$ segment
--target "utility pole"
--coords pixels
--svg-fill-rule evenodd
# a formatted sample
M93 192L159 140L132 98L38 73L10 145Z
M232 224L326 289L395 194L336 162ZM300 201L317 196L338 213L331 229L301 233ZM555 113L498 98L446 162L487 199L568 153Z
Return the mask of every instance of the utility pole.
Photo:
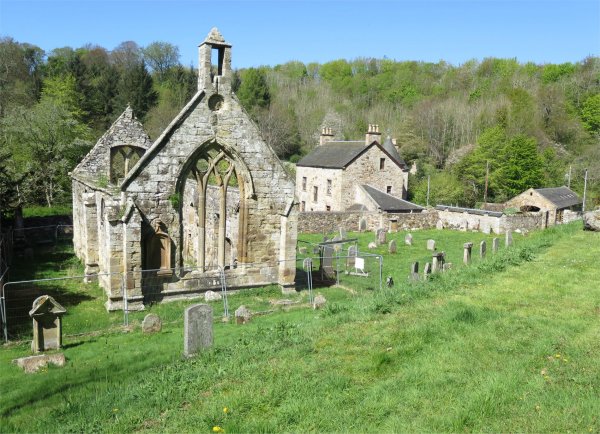
M430 188L430 177L428 174L427 185L427 189L426 204L427 208L429 206L429 202Z
M572 169L572 165L569 166L568 181L568 188L572 187L571 186L571 181Z
M582 209L582 213L585 212L586 200L587 181L588 174L588 170L586 167L585 171L584 180L583 202Z
M487 201L487 192L488 188L489 168L489 160L486 160L486 169L485 180L484 195L483 200L484 204L484 208Z

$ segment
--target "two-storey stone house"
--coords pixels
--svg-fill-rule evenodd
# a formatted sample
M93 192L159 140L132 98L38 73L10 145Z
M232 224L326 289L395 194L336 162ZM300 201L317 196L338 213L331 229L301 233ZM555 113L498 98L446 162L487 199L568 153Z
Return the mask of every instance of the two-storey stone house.
M364 140L356 141L334 141L331 129L326 128L322 131L319 144L314 150L299 161L296 168L296 195L300 205L300 211L325 211L338 212L356 210L399 212L420 212L423 208L406 201L407 194L409 169L397 151L390 136L382 143L378 125L370 125Z

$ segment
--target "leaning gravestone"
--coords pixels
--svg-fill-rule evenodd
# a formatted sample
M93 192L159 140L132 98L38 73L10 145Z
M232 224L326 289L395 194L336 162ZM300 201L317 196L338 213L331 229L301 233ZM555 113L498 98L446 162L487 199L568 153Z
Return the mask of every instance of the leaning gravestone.
M480 258L485 258L486 254L487 245L485 240L482 240L480 244Z
M213 311L212 307L206 304L196 304L185 309L184 314L184 355L187 357L193 356L200 350L213 346Z
M391 240L388 245L388 251L390 254L394 254L397 253L397 247L396 240Z
M431 251L435 251L436 249L435 242L436 241L431 239L427 241L427 249Z
M497 253L499 246L499 238L495 237L492 241L492 249L493 253Z
M43 295L34 300L29 316L33 319L33 332L32 351L36 353L42 351L53 349L57 349L62 347L62 316L66 313L66 309L56 302L53 297L47 295Z
M142 333L153 333L160 332L162 327L162 323L160 317L155 314L147 314L142 322Z
M377 243L380 245L386 244L387 240L387 230L382 228L381 228L377 230Z
M363 217L362 216L359 220L359 231L361 231L362 232L367 230L367 222L365 218Z
M505 246L508 247L512 245L513 241L512 236L512 232L509 230L507 230L505 234Z
M408 233L409 234L405 235L405 245L407 245L412 246L413 240L412 234Z

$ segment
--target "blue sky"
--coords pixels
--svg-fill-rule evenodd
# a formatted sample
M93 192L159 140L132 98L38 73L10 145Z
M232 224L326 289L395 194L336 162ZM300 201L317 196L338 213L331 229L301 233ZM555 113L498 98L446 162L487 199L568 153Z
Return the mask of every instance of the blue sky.
M155 41L166 41L179 46L183 65L197 64L197 47L213 26L217 26L227 41L233 44L233 66L237 68L262 65L274 65L292 60L321 63L342 58L372 57L436 62L442 60L457 65L469 60L490 57L516 58L522 62L548 63L577 62L589 55L600 56L600 0L530 0L514 1L502 0L372 1L350 0L308 1L237 1L219 0L203 1L181 0L84 0L56 1L0 0L0 36L9 36L20 42L28 42L39 46L47 51L64 46L79 47L89 43L100 45L110 50L123 41L132 40L143 46Z

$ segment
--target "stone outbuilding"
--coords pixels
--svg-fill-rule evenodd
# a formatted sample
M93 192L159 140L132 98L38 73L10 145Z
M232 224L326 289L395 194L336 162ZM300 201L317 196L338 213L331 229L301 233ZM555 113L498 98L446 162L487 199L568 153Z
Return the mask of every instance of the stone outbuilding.
M142 309L145 301L185 297L208 290L220 290L220 277L224 274L229 288L278 284L285 288L292 286L295 278L295 251L297 235L297 210L294 204L294 184L274 152L261 137L257 127L243 109L232 90L231 47L216 29L212 29L205 41L199 46L198 91L153 144L129 106L70 175L73 183L74 242L76 254L84 263L89 279L97 279L108 295L107 310L123 309L123 283L126 289L128 309Z
M399 154L390 136L381 145L381 135L378 125L370 125L364 140L354 141L335 141L332 130L328 128L323 129L319 144L314 150L299 161L296 168L296 194L300 203L300 211L324 211L339 212L355 210L374 211L378 210L408 212L421 212L423 208L406 201L407 194L409 169Z
M541 212L546 214L545 227L562 223L571 220L578 215L577 212L581 211L582 201L577 194L567 187L562 185L562 187L529 189L511 199L505 203L505 208L515 208L524 213Z

